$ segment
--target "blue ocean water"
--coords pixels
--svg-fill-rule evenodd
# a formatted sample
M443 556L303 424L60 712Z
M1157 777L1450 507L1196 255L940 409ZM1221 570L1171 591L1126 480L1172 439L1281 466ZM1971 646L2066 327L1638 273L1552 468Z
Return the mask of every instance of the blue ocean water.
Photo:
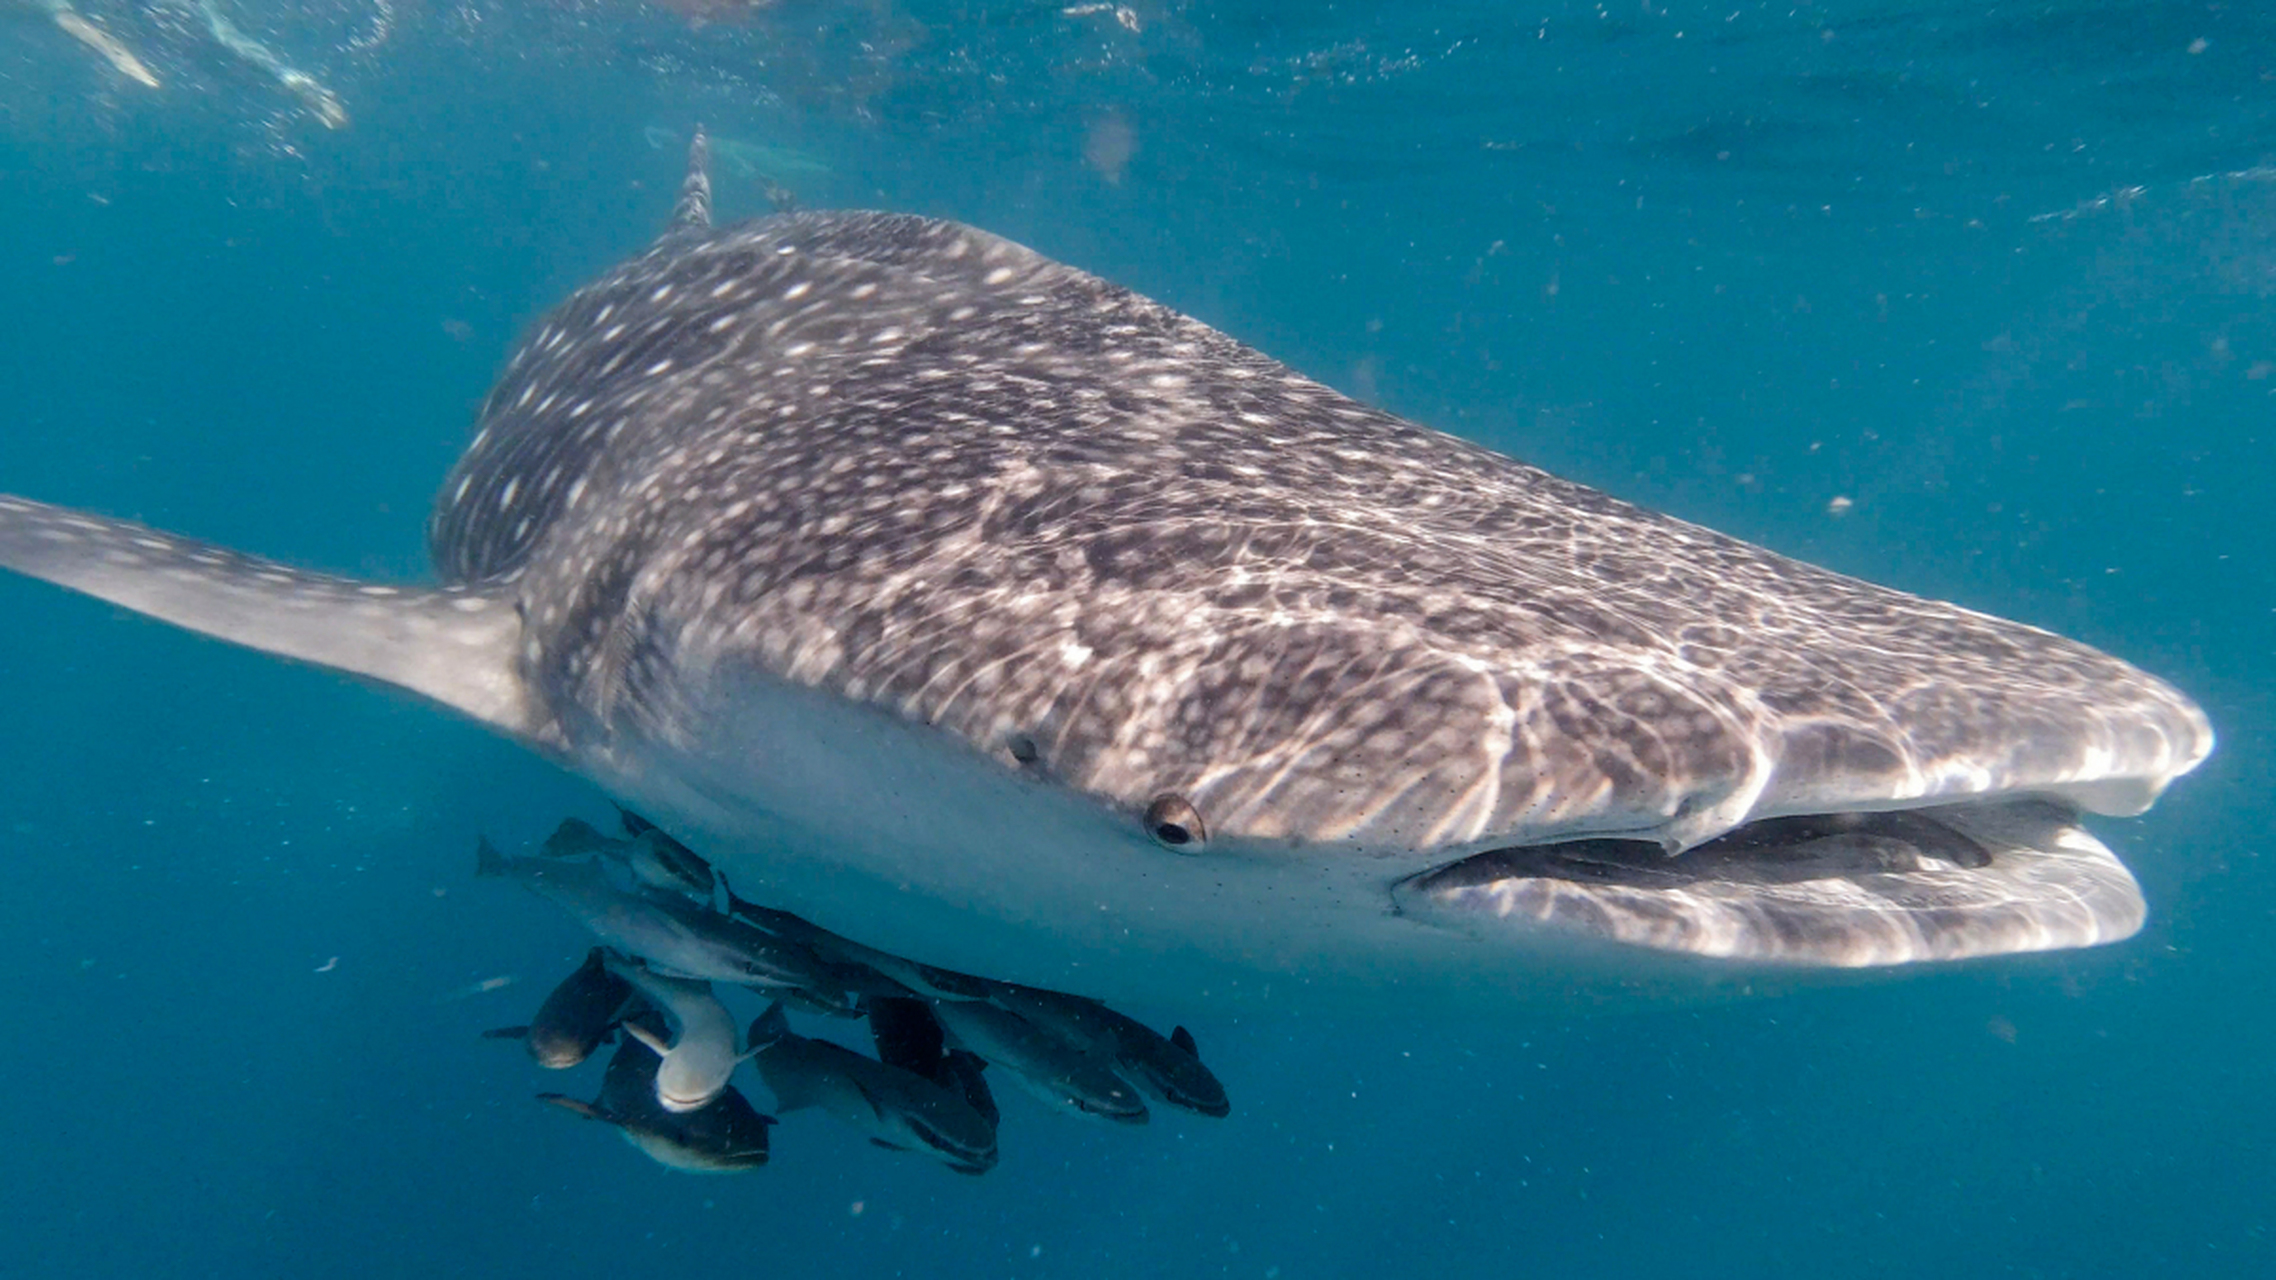
M1606 1013L1353 1009L1299 990L1260 1008L1134 1010L1191 1025L1236 1102L1226 1121L1164 1113L1138 1132L1072 1122L1007 1097L1001 1168L977 1180L872 1149L810 1114L786 1120L770 1167L732 1180L677 1176L528 1097L557 1083L478 1031L521 1019L588 944L542 902L471 877L474 834L525 840L603 798L519 750L404 698L203 641L16 578L0 579L0 815L10 862L0 905L0 1077L11 1099L0 1179L0 1275L835 1274L871 1276L1350 1275L2268 1276L2276 1266L2276 890L2266 858L2276 614L2270 425L2276 361L2276 12L2234 3L1374 4L545 3L540 0L116 0L79 11L140 53L159 89L121 76L32 5L0 10L1 485L343 573L418 578L426 507L520 326L661 225L693 123L748 145L718 172L722 214L763 213L766 172L812 207L876 206L963 218L1157 297L1352 393L1638 501L1845 571L2039 624L2115 651L2197 695L2224 738L2216 756L2143 819L2096 824L2150 893L2144 934L2105 950L1977 964L1748 1002ZM272 67L216 38L209 12L334 94L349 119L330 129Z

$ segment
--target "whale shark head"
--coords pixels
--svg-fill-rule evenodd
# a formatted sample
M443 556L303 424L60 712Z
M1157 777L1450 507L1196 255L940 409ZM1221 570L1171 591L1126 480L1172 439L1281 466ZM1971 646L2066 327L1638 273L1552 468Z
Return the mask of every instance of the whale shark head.
M1573 944L1812 966L1876 965L2110 941L2140 925L2139 889L2077 815L2137 813L2212 748L2207 719L2183 694L2115 658L2042 631L1836 575L1616 499L1347 399L1186 316L981 230L904 214L804 212L713 230L699 164L663 239L560 304L513 354L439 500L429 532L441 586L414 590L325 578L134 527L13 499L0 502L0 563L232 640L391 681L473 715L570 765L668 825L752 896L907 954L1045 986L1083 972L1097 991L1186 954L1281 973L1411 952L1442 968L1493 968Z

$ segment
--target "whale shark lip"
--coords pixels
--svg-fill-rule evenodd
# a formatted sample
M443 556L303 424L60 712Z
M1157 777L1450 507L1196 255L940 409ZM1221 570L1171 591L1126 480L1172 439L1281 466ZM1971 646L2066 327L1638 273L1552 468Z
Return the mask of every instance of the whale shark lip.
M2105 944L2133 936L2147 914L2139 885L2110 850L2078 824L2074 809L2045 799L2008 799L1907 810L1778 817L1750 823L1673 857L1652 841L1595 838L1491 850L1409 878L1393 887L1399 913L1454 927L1530 920L1543 930L1661 951L1771 964L1860 968Z

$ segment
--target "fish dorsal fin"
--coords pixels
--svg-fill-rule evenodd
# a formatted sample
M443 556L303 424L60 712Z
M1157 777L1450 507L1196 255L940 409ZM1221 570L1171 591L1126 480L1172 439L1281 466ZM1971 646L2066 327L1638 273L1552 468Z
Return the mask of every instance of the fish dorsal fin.
M218 639L378 680L414 692L527 741L549 736L514 663L523 627L511 598L468 590L400 588L313 573L124 522L0 494L0 565Z
M1169 1038L1172 1044L1197 1059L1199 1058L1197 1043L1189 1030L1182 1025L1177 1025Z
M748 1033L747 1042L753 1053L791 1034L787 1014L782 1003L778 1000L770 1004L751 1025Z
M567 818L562 821L540 848L540 853L548 857L568 859L581 857L599 848L615 844L590 824L575 818Z
M707 232L712 227L712 196L709 168L710 149L707 135L700 123L695 129L690 143L687 168L678 199L666 235Z

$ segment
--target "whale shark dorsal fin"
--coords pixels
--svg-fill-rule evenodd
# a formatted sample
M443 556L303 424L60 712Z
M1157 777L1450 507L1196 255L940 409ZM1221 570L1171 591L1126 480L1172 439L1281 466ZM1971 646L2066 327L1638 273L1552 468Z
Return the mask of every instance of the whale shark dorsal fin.
M666 235L690 232L701 233L712 227L712 194L709 173L709 150L708 135L699 123L694 130L689 149L687 169Z
M0 565L218 639L378 680L416 693L532 743L547 737L515 662L523 625L511 598L469 590L401 588L318 574L120 521L0 494Z

